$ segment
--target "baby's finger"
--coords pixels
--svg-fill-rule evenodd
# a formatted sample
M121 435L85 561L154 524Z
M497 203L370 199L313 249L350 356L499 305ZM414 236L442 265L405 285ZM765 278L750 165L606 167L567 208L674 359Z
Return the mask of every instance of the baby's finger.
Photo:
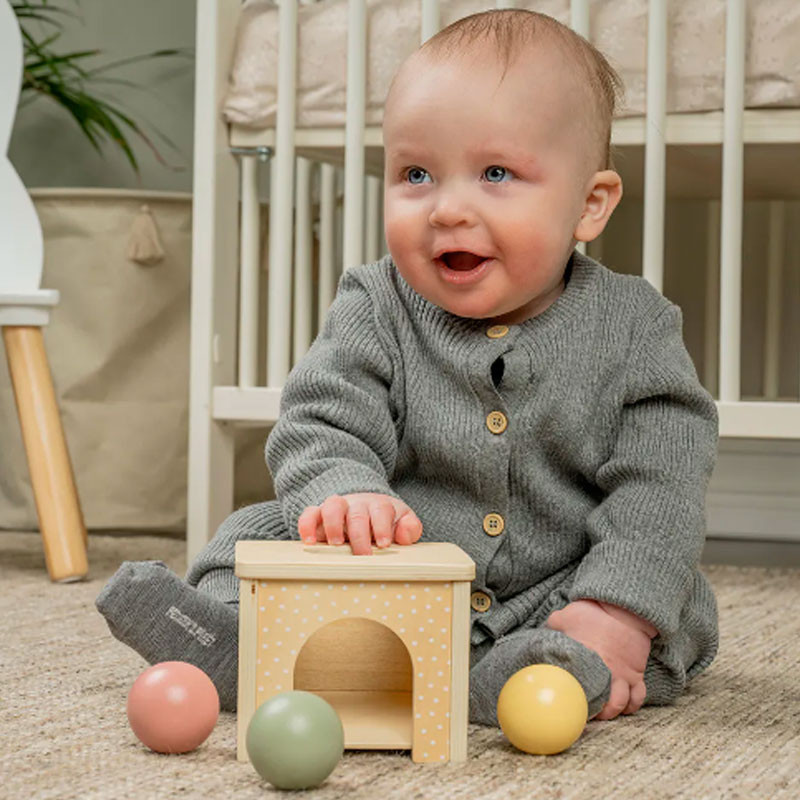
M316 532L316 543L321 543L319 542L326 543L327 539L324 527L321 520L317 527Z
M389 500L383 500L385 501L375 502L370 505L369 509L372 531L376 544L380 547L386 547L390 545L392 540L394 517L394 508Z
M395 528L395 540L398 544L405 545L409 545L419 540L422 534L422 524L415 514L409 510L397 521Z
M625 679L612 679L611 691L609 699L599 714L594 718L600 720L608 720L616 718L628 704L630 697L630 686Z
M372 539L370 525L370 516L369 509L364 501L350 499L346 516L347 535L353 554L371 554L371 543Z
M646 698L646 687L643 681L631 687L630 695L630 699L627 706L621 713L625 715L635 714L643 705Z
M317 529L321 522L321 515L319 506L309 506L304 509L298 519L298 532L302 540L307 544L314 544L317 540Z
M344 534L345 516L348 505L346 500L342 497L338 495L333 495L325 500L320 507L325 537L330 545L340 545L344 543Z

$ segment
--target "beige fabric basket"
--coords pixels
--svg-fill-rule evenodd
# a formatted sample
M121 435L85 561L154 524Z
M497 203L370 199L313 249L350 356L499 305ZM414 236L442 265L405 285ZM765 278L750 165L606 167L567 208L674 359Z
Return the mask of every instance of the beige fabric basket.
M188 423L191 233L191 195L100 190L33 190L33 196L46 239L42 287L60 290L61 299L43 333L87 527L95 529L128 529L181 531L185 529ZM0 528L35 529L38 524L5 356L0 367ZM267 431L247 430L238 434L237 500L273 496L261 449ZM155 249L145 233L148 222L158 233ZM128 253L137 253L144 263L128 259Z

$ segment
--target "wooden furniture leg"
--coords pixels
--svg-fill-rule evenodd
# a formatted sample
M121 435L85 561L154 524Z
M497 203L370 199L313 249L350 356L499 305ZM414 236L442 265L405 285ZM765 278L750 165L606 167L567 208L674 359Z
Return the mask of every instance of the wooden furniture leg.
M88 541L45 350L41 327L30 326L3 326L3 336L30 473L49 576L52 581L63 582L83 579L88 572L87 545Z

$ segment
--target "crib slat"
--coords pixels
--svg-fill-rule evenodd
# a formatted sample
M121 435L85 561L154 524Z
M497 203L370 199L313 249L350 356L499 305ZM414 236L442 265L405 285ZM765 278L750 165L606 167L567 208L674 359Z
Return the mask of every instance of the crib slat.
M745 0L731 0L727 3L724 102L724 130L722 154L720 320L720 401L737 401L741 399L740 376L741 333L741 256L743 211L743 118L744 98Z
M210 418L209 399L215 386L235 384L236 378L236 288L223 269L237 261L237 183L239 170L235 158L228 150L228 130L219 112L226 93L227 71L232 60L239 0L198 0L196 18L196 45L194 111L191 308L191 338L188 437L188 471L186 511L187 560L190 564L210 539L221 522L233 510L234 444L230 431Z
M570 4L570 26L575 32L588 39L590 32L590 24L589 5L588 0L573 0ZM576 250L583 254L587 254L587 243L581 241L576 244ZM498 6L501 5L501 0L498 0Z
M362 264L363 258L364 182L364 144L366 65L366 0L349 0L348 5L346 119L345 170L344 248L344 269Z
M296 166L296 208L294 267L294 300L293 351L292 364L296 363L309 349L312 338L312 245L311 171L312 161L298 156Z
M440 30L440 17L439 0L421 0L421 43L423 43Z
M720 202L712 199L707 206L706 278L704 324L704 386L715 397L718 392L718 357L719 349L717 339L719 332L719 287L720 275L719 271L720 251Z
M366 263L372 263L378 259L380 230L381 180L375 176L370 175L366 176L366 190L367 194L366 211L367 212L365 257Z
M257 379L257 357L259 274L260 225L258 189L258 171L257 156L241 156L241 184L240 255L238 384L241 389L255 386Z
M584 248L581 252L586 253L588 249L589 256L597 261L602 263L604 259L604 239L602 234L596 238L589 244L588 248ZM578 243L582 245L587 243Z
M385 234L385 225L381 223L380 230L380 254L381 258L384 255L389 254L389 250L388 245L386 241ZM383 216L382 221L383 223Z
M570 4L570 27L577 33L589 40L590 26L590 19L589 4L588 0L573 0Z
M281 2L279 6L279 36L278 97L275 156L271 163L270 177L269 260L269 278L267 336L267 384L271 387L282 387L289 370L289 340L285 333L291 327L291 290L294 168L295 164L294 139L296 103L297 4L293 2Z
M319 276L317 306L318 329L321 329L326 313L335 296L336 284L335 236L336 172L335 167L328 163L321 163L320 168L320 216L319 239Z
M779 392L780 362L780 338L782 307L781 286L782 280L784 227L785 219L785 203L781 201L771 201L768 205L769 222L767 274L767 296L765 320L765 332L763 366L763 391L765 399L774 400L778 398Z
M663 291L664 262L665 172L666 147L665 142L666 112L667 0L650 0L648 16L646 135L645 148L643 259L643 276L659 291Z

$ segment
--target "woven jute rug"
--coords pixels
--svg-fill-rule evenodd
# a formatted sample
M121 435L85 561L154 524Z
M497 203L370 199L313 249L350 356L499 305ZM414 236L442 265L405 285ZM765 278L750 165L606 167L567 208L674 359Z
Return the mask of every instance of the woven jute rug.
M414 764L407 753L349 752L321 787L304 794L314 798L411 798L552 799L740 798L744 800L800 797L800 570L769 568L704 566L717 594L721 620L721 652L711 668L697 679L674 707L646 707L634 716L603 722L591 721L576 745L558 756L531 756L513 749L498 729L470 726L468 762L435 766ZM89 580L67 585L52 585L47 578L38 534L0 532L0 612L3 621L0 661L0 798L235 798L239 800L284 795L259 778L250 765L235 761L235 715L223 714L208 740L195 753L159 756L141 745L128 727L125 708L129 687L147 663L112 637L93 603L103 584L123 560L161 559L182 576L185 570L184 541L164 537L91 535Z

